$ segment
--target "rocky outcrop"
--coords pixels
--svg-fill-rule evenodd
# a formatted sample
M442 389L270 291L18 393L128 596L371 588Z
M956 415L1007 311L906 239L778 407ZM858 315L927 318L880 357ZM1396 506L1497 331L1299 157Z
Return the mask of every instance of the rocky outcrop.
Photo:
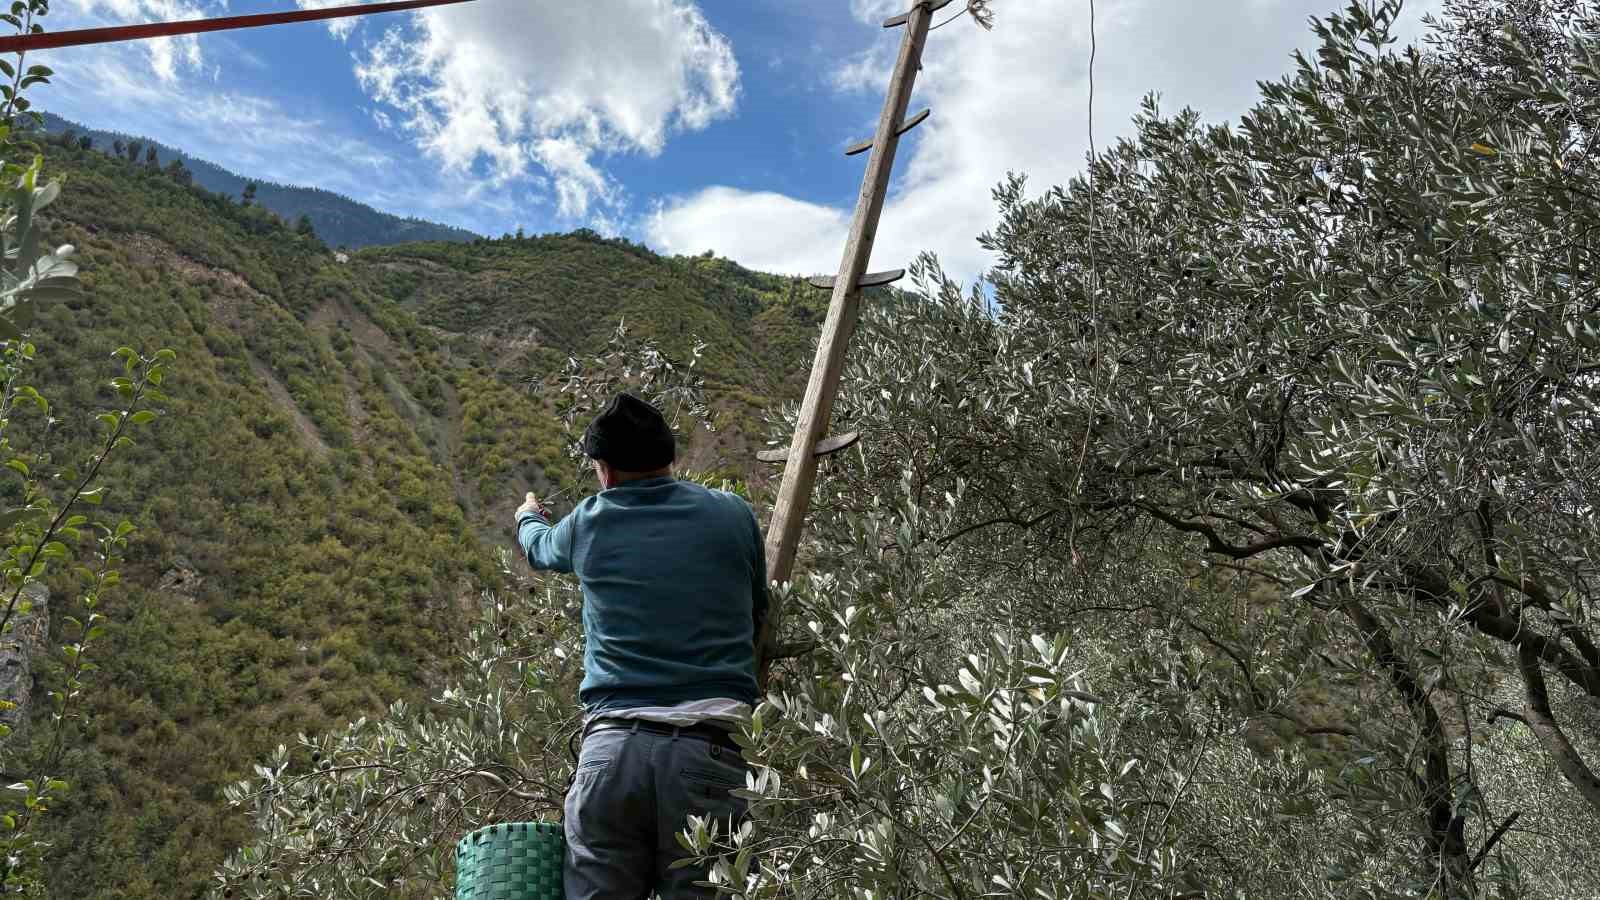
M25 587L12 621L13 627L0 641L0 699L16 704L14 708L0 710L0 721L14 729L8 742L20 739L28 721L33 689L34 661L40 659L48 643L48 592L43 584L34 583ZM27 612L21 612L21 600L28 601L31 605Z
M194 601L204 580L187 558L179 556L174 561L172 566L162 576L157 589L164 594L180 596L188 601Z

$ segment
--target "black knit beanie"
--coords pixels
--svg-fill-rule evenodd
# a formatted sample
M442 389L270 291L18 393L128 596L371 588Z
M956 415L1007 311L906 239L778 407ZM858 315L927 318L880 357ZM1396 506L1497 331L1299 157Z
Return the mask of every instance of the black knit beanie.
M613 468L625 472L650 472L669 466L675 460L675 441L673 433L661 413L652 405L627 393L619 393L591 422L584 435L583 450L588 457L604 461Z

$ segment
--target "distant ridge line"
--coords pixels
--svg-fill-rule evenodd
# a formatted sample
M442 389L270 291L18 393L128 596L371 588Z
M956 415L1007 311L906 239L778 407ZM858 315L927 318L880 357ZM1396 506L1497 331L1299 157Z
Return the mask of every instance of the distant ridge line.
M55 135L70 130L93 139L96 150L110 154L114 141L133 142L157 149L160 163L165 166L171 159L179 159L192 172L196 184L213 192L239 198L247 184L257 184L256 203L293 223L301 214L309 217L317 234L328 246L356 249L415 241L471 242L485 236L468 229L413 217L399 216L322 187L284 184L243 175L159 141L142 136L95 128L43 111L45 133Z

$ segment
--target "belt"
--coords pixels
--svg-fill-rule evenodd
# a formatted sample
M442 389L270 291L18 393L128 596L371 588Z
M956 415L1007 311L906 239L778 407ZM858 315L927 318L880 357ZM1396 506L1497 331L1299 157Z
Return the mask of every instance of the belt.
M742 753L742 749L734 740L730 732L722 728L705 723L688 726L677 726L640 719L603 719L591 723L584 731L585 736L603 731L617 731L643 732L674 737L686 737L704 740L731 750L736 754Z

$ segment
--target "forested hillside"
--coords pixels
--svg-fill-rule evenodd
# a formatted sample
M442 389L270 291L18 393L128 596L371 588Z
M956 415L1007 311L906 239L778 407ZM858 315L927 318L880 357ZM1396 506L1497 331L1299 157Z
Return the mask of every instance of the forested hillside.
M136 446L107 465L104 509L137 525L123 579L103 607L110 621L85 715L69 743L70 796L47 818L52 897L194 897L226 854L248 838L246 819L223 802L222 784L242 777L276 744L435 690L484 589L500 583L491 550L507 539L507 516L529 486L577 496L576 467L564 452L557 380L570 355L603 351L621 319L681 364L692 360L696 337L713 341L697 365L722 428L689 436L687 461L704 470L747 471L757 413L789 390L782 373L803 374L819 297L795 292L791 280L749 273L715 258L671 259L588 234L366 250L342 265L316 237L298 233L262 211L176 182L164 173L91 151L50 146L44 167L68 186L49 211L47 243L77 245L85 293L78 299L41 306L35 328L42 367L35 386L53 402L61 458L88 451L92 414L105 407L116 346L170 347L178 357L164 390L173 398ZM42 660L41 692L60 684L60 660Z
M355 248L408 241L431 240L467 241L478 237L470 231L429 221L382 212L350 198L316 187L285 185L241 175L176 148L145 137L98 129L45 113L44 132L59 139L70 138L107 155L126 156L140 164L160 168L179 162L200 187L239 200L249 191L254 201L293 223L306 216L318 235L330 246Z

